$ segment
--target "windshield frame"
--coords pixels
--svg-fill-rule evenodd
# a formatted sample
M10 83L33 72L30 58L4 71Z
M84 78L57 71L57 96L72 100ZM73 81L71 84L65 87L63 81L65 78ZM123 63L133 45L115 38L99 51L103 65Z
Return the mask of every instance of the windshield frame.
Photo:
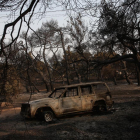
M53 97L55 98L60 98L61 97L63 93L65 92L66 88L62 87L64 88L58 88L52 91L50 95L47 97L52 98L54 98L52 97L51 97L57 89L58 90L64 89L64 92L62 92L60 96L58 97Z

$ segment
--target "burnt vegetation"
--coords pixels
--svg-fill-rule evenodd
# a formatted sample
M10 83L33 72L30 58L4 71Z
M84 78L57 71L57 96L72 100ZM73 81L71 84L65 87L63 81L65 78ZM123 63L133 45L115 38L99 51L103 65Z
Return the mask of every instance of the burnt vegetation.
M137 80L138 85L140 85L140 64L139 43L140 39L139 14L139 1L136 0L132 1L126 1L128 0L118 2L113 0L109 2L103 0L98 3L90 3L83 1L84 4L80 4L80 1L72 1L71 3L67 1L59 1L61 6L65 7L68 12L69 18L67 25L64 27L60 27L57 21L53 20L46 21L43 25L34 31L30 25L31 20L36 13L36 8L39 4L42 6L40 14L45 14L46 10L53 7L57 2L39 0L33 1L25 1L21 0L17 1L0 1L0 7L2 11L6 11L19 12L19 15L10 23L6 24L3 33L1 40L1 48L0 52L1 56L1 96L2 94L5 100L10 93L13 96L23 91L30 92L38 91L45 88L47 92L52 90L56 87L63 84L68 84L91 81L102 80L113 80L116 85L118 79L125 79L129 84L133 84L132 80ZM90 28L86 25L82 17L87 12L92 18L96 18L96 22L91 24ZM11 28L10 35L11 40L8 43L5 39L9 28ZM27 30L21 33L21 29L24 22L27 26ZM7 92L7 85L13 89L17 92ZM16 35L14 35L15 27L18 31ZM75 16L71 16L72 12L76 12ZM20 23L17 29L15 25ZM9 73L13 71L13 75ZM15 81L15 86L12 81ZM90 6L87 11L87 7ZM30 13L28 17L26 15ZM71 10L71 12L67 10Z
M101 0L97 2L84 0L53 0L0 0L0 10L3 12L11 11L8 17L14 17L13 20L5 25L0 41L0 107L4 101L8 106L8 103L13 103L12 98L17 96L21 93L30 93L29 101L34 93L44 92L46 93L52 91L53 89L62 85L93 81L99 81L112 82L116 85L121 81L125 82L129 85L136 83L140 86L140 0ZM48 19L37 29L33 29L31 25L33 17L39 18L47 13L47 10L56 9L53 7L60 7L66 12L69 18L66 26L59 26L58 21L53 19L49 20ZM91 22L89 27L84 20L84 15L91 17ZM26 29L22 30L24 25L26 25ZM6 39L9 34L9 41ZM2 110L2 106L0 110Z

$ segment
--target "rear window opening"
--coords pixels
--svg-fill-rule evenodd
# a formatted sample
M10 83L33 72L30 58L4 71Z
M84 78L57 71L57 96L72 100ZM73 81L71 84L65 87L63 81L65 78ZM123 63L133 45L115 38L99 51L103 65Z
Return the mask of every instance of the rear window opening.
M92 89L91 85L87 85L89 86L81 86L81 94L84 95L92 94L93 92L92 93Z

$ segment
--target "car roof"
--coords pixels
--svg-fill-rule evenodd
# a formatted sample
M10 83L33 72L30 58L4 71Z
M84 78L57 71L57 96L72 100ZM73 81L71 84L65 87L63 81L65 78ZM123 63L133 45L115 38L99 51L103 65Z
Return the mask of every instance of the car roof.
M92 85L105 84L105 82L90 82L86 83L81 83L68 85L62 86L58 88L55 89L57 89L68 88L80 86Z

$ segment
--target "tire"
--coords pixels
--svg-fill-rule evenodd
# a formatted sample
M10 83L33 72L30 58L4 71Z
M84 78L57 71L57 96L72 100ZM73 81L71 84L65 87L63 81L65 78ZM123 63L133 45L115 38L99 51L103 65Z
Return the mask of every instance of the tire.
M105 105L97 105L99 106L94 106L93 108L93 112L102 113L107 111L107 109Z
M107 110L106 106L102 105L98 106L98 111L101 112L106 112Z
M54 118L54 115L52 111L44 111L43 114L43 118L45 122L52 122Z

